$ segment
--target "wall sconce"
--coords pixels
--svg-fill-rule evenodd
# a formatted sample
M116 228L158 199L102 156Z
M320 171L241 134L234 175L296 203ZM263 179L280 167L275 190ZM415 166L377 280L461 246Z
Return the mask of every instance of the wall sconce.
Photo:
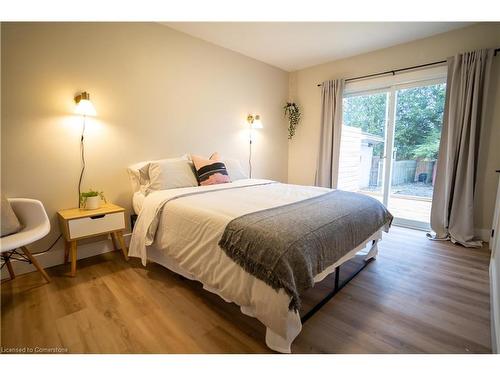
M86 116L96 116L96 111L90 99L89 93L85 91L73 98L76 104L75 111L76 114L82 115L82 130L80 142L81 162L81 170L78 185L78 207L80 207L80 201L81 187L86 164L85 157L84 140L86 121Z
M247 121L249 125L250 129L249 130L249 178L252 178L252 166L251 162L252 152L252 130L255 129L262 129L263 125L260 118L260 115L255 115L249 114L247 117Z
M90 100L90 96L88 92L82 92L82 93L74 97L75 103L77 104L75 109L75 113L80 115L87 116L96 116L96 111L91 101Z
M249 123L251 128L255 129L259 129L264 128L260 119L260 115L253 115L249 114L247 117L247 122Z

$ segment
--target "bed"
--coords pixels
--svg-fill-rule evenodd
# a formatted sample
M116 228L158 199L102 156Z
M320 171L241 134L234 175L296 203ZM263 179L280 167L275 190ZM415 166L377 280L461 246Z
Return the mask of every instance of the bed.
M332 190L318 187L285 184L263 179L240 179L234 182L218 185L185 187L155 191L146 195L140 191L134 194L133 205L138 217L132 236L128 256L140 258L144 266L149 261L155 262L189 279L196 280L203 284L203 288L218 295L227 302L233 302L239 306L242 313L258 319L266 328L265 340L268 347L277 352L290 353L292 343L302 329L302 324L314 311L301 318L298 309L290 308L292 299L285 289L272 286L265 280L253 274L239 262L229 256L227 251L219 246L229 224L240 218L260 212L265 212L287 207L326 195ZM320 272L314 275L314 282L318 282L335 271L336 281L335 290L330 294L329 299L339 290L338 281L339 266L353 258L362 251L367 262L377 256L377 243L382 237L382 232L390 227L391 216L389 221L377 228Z

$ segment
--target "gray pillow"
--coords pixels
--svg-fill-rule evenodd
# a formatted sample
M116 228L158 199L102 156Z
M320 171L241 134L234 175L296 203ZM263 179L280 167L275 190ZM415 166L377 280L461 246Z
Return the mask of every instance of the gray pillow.
M4 195L5 194L1 194L1 237L3 237L12 234L17 233L22 227L10 204Z

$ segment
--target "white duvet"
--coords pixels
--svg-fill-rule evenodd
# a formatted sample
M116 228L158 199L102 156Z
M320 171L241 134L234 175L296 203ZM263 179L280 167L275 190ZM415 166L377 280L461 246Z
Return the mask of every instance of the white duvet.
M245 271L228 257L218 245L220 239L227 224L233 219L245 214L302 200L326 193L329 189L315 187L284 184L268 180L247 179L226 184L165 190L153 192L145 198L132 235L129 251L129 256L141 258L143 265L150 258L187 277L200 281L206 289L221 296L224 300L238 304L242 312L258 319L267 327L266 343L271 349L281 352L289 353L291 344L302 328L298 313L289 310L290 297L282 290L277 291ZM333 268L355 254L358 248L352 251L337 263L315 278L318 281L324 278ZM368 240L380 238L380 233L377 233Z

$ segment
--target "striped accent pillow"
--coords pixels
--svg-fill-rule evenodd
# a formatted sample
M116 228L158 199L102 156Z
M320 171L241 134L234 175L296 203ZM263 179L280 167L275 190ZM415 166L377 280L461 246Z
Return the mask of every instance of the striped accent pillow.
M197 177L199 185L203 186L215 184L227 183L231 181L227 172L225 164L221 161L218 153L215 153L208 159L195 155L191 155L191 158L195 167Z

